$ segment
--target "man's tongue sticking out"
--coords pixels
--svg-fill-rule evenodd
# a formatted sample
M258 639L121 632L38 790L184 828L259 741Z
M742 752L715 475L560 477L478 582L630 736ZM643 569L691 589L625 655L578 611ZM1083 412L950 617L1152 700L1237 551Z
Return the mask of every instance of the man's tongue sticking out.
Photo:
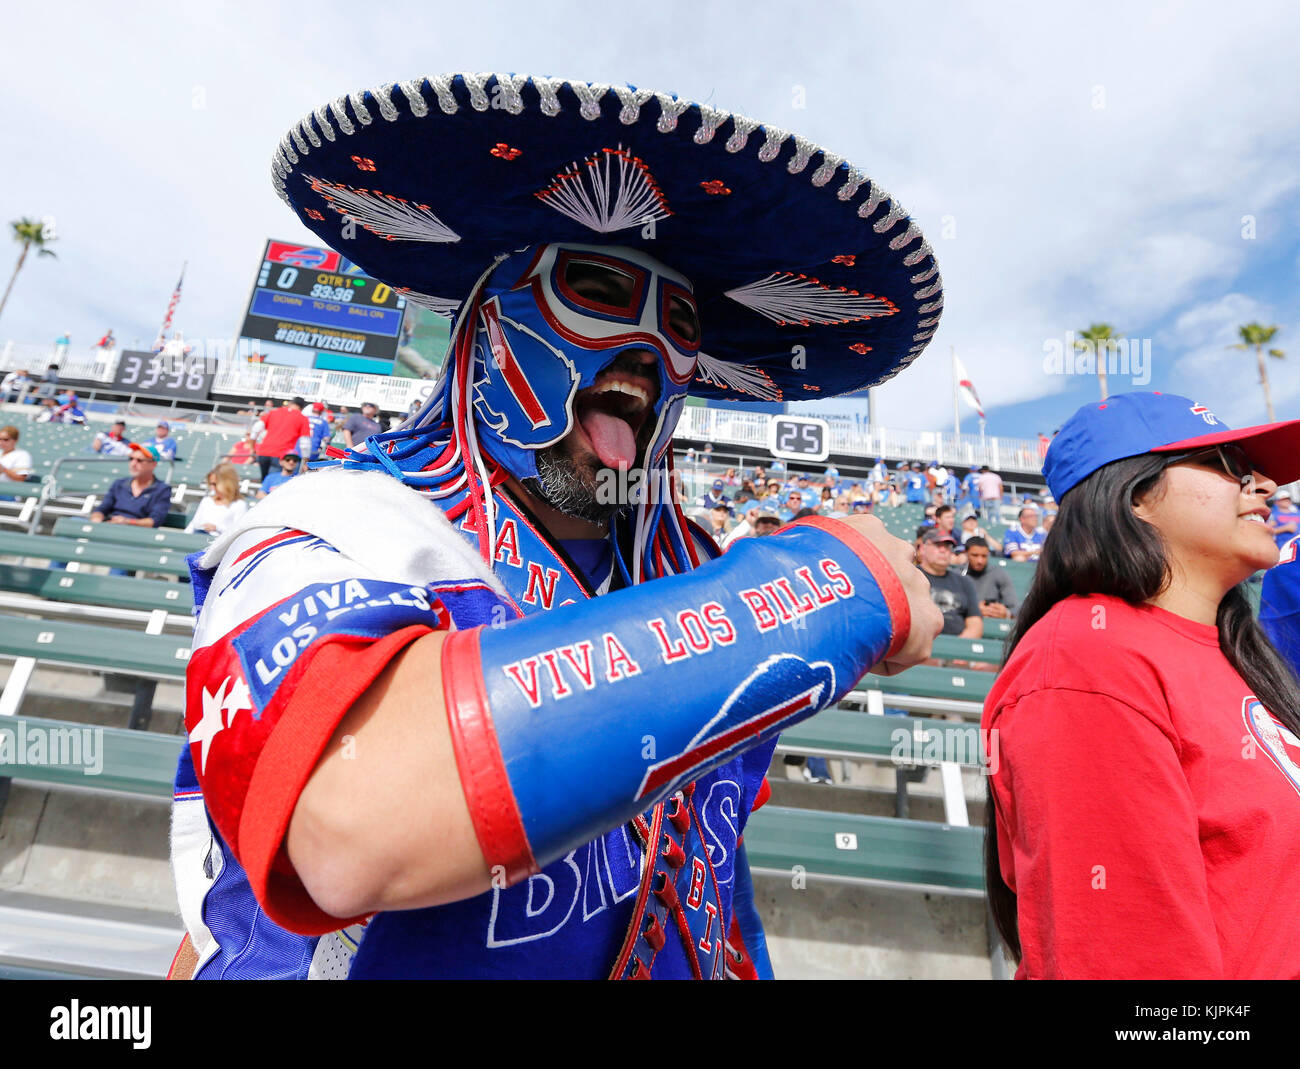
M593 407L586 410L580 417L580 423L598 457L606 467L616 469L627 469L632 467L636 457L636 447L634 435L626 420Z

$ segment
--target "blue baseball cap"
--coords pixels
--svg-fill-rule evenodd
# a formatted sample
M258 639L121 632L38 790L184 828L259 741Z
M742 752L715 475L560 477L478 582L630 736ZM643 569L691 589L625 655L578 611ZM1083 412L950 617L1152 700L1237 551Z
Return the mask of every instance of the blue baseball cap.
M1158 392L1116 394L1105 401L1080 407L1064 424L1048 449L1042 469L1053 496L1059 502L1070 489L1105 465L1121 459L1147 454L1188 452L1233 442L1244 450L1256 470L1278 483L1288 483L1300 477L1300 420L1232 430L1206 406L1183 396Z

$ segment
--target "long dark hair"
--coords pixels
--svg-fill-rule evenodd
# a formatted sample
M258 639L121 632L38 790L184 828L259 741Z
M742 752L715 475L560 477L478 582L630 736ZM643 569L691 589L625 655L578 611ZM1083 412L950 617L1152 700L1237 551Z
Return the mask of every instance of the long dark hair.
M1161 532L1133 514L1133 502L1147 493L1162 494L1169 456L1150 454L1116 461L1099 469L1063 496L1055 524L1042 547L1040 562L1005 647L1004 666L1026 634L1054 605L1073 595L1106 594L1138 606L1157 596L1170 582L1171 570ZM1300 735L1300 686L1289 664L1278 654L1254 618L1243 583L1229 591L1219 604L1216 621L1221 652L1264 706L1291 731ZM986 808L985 873L991 913L1003 940L1018 961L1022 955L1018 929L1016 896L1002 879L997 845L996 803L990 786Z

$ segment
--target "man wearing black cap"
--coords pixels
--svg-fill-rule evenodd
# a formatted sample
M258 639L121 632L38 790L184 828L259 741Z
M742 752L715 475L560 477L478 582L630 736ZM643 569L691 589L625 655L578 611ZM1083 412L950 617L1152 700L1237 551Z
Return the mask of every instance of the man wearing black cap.
M272 469L272 462L297 451L299 438L311 436L310 424L303 413L306 403L300 396L284 402L280 408L270 410L261 417L266 430L256 447L261 476L265 480Z
M919 567L931 585L931 597L944 616L943 634L955 635L962 638L982 638L983 625L978 596L971 579L950 569L952 550L957 543L952 534L939 528L929 528L922 537L918 551Z

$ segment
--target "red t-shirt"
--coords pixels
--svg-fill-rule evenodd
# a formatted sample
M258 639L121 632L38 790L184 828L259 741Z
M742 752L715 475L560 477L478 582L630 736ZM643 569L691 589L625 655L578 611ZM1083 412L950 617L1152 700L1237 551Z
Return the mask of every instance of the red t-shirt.
M1157 608L1131 606L1113 597L1072 597L1054 607L1023 639L987 698L983 722L987 735L1001 872L1017 898L1023 956L1017 978L1300 978L1300 921L1293 904L1300 899L1300 741L1266 712L1219 650L1216 630Z
M297 451L299 437L310 437L311 433L309 422L302 412L292 407L284 406L271 411L260 417L267 431L257 446L257 456L279 457Z

